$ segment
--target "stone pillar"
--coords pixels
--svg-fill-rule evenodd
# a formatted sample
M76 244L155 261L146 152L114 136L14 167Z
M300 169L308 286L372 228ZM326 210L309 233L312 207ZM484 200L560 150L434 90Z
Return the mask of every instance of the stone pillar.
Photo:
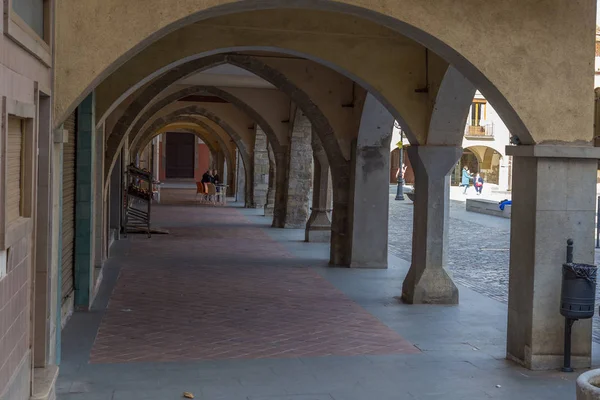
M274 189L273 218L272 227L277 228L285 228L286 216L287 215L288 183L289 173L288 175L289 163L289 151L286 147L285 151L278 151L277 153L273 153L275 169L274 170Z
M231 160L228 165L227 174L227 185L229 186L227 190L228 196L231 197L231 196L235 197L236 189L236 175L235 158L232 163Z
M563 355L564 319L559 312L562 272L562 265L566 256L566 243L568 239L574 239L574 262L593 264L595 255L594 242L596 203L596 173L600 156L600 148L539 145L507 147L507 152L513 156L513 173L510 250L510 268L507 341L507 358L514 360L531 369L555 369L562 365ZM587 368L591 367L592 333L592 319L577 321L573 326L572 347L572 364L574 368Z
M245 203L246 195L245 197L246 183L246 175L244 163L240 154L239 155L239 150L236 150L236 169L237 173L236 188L236 201Z
M507 191L509 187L509 171L510 157L505 155L500 159L499 174L499 190L503 191Z
M153 161L152 173L155 180L159 180L159 168L160 162L159 164L160 156L160 143L159 136L158 136L153 139L154 146Z
M384 106L369 93L364 106L356 146L352 159L352 169L354 178L351 184L352 189L350 194L353 198L350 204L351 219L350 224L352 239L350 267L359 268L387 268L388 260L388 233L390 144L394 122L394 118Z
M218 174L222 181L223 180L225 176L224 174L225 172L224 168L225 164L225 155L223 151L219 151L217 154L217 159L216 157L217 163L216 168Z
M305 242L329 242L331 238L331 221L328 213L330 210L330 197L329 193L330 183L329 179L330 175L329 168L329 163L324 149L317 135L314 131L312 134L313 164L314 168L313 175L312 206L311 214L305 228Z
M269 169L269 158L267 146L267 137L264 131L257 124L254 149L254 202L256 208L264 208L266 204L267 200Z
M310 120L304 115L300 109L297 109L290 137L289 156L287 199L286 206L285 223L284 228L305 228L309 215L309 192L312 185L312 148L311 144L312 130L312 126Z
M446 269L448 233L450 173L462 154L462 148L447 146L410 146L407 151L412 166L415 174L415 193L413 227L412 261L411 266L403 284L402 293L403 300L412 304L458 304L458 290Z
M75 214L74 274L75 300L75 308L82 310L88 310L93 299L94 277L94 248L93 243L94 221L94 188L95 156L95 108L94 93L84 99L77 109L76 183Z
M276 190L275 185L275 180L276 170L275 157L271 146L268 142L267 146L269 163L268 187L264 211L264 216L273 216L274 212L275 194Z

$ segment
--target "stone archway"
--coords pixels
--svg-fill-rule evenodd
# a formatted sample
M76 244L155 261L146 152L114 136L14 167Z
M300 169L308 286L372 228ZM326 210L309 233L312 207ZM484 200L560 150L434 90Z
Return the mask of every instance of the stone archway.
M462 3L444 7L437 4L406 0L400 7L385 0L361 9L343 2L316 1L310 3L300 1L294 4L300 8L322 7L361 16L405 35L433 50L469 78L496 107L512 132L525 144L545 144L541 146L517 146L512 154L521 158L514 166L523 173L515 187L535 188L534 192L543 191L553 179L542 174L550 167L558 169L568 178L564 181L581 183L596 170L598 153L590 146L592 107L588 104L586 72L591 72L587 58L586 29L591 30L592 1L566 5L556 0L552 4L553 13L539 13L539 4L514 0L483 5L474 12ZM553 324L551 332L547 329L555 317L550 304L557 287L542 284L537 277L549 270L548 265L562 260L563 256L544 243L561 242L570 234L585 243L594 225L584 221L573 222L565 229L559 216L571 211L556 204L550 211L537 198L530 202L523 190L521 200L513 209L515 225L512 236L513 254L524 255L511 261L511 276L523 275L523 279L512 279L511 293L527 293L526 299L513 296L509 309L509 355L531 366L543 367L554 364L560 352L560 330ZM62 43L57 60L77 66L60 71L56 87L62 103L57 106L58 124L86 94L133 55L159 38L198 20L245 11L247 6L284 7L281 1L222 3L216 0L211 8L183 2L159 14L163 20L137 24L120 23L118 19L106 18L120 30L119 35L132 40L114 43L95 33L95 29L101 32L106 25L83 27L91 31ZM455 149L443 149L439 146L434 152L411 147L414 158L423 161L420 170L426 172L440 154L446 152L446 162L452 158ZM86 15L75 1L64 1L60 5L57 13L67 21L79 20L68 16ZM591 351L584 331L577 342L585 365ZM264 41L274 48L292 47L291 42L278 42L271 33ZM586 215L590 216L594 199L590 190L585 190ZM479 26L485 34L475 44L468 38ZM514 66L514 48L525 55L514 70L506 66ZM79 36L90 41L102 38L105 42L98 46L78 42ZM592 262L592 250L581 253L582 260ZM329 59L333 65L344 65L338 54ZM434 87L426 85L410 90L426 93ZM552 43L554 57L548 57L548 48L539 43ZM550 241L537 232L557 232ZM69 58L70 49L83 49L82 54ZM565 158L580 168L569 168L564 163ZM555 76L570 76L570 80L557 80ZM369 50L356 60L368 59ZM483 7L494 7L489 13L483 12ZM514 40L502 40L509 32ZM556 82L556 85L540 85L540 82ZM383 77L392 77L395 73L387 71ZM474 22L465 28L464 19ZM243 36L234 34L232 38L242 40ZM90 54L86 49L92 49L99 54ZM537 24L528 23L537 16ZM369 81L365 75L357 74L365 81ZM557 99L556 92L566 94ZM69 32L69 23L62 32ZM500 16L502 23L492 19ZM98 11L103 7L93 3Z
M121 118L121 123L116 126L108 140L107 151L107 165L113 165L119 153L112 150L120 148L125 137L133 136L133 141L137 140L137 136L148 120L163 108L187 96L198 94L207 94L216 96L231 103L241 111L246 114L258 124L265 133L272 149L277 163L276 186L279 190L276 191L274 210L277 216L281 215L286 206L286 178L288 169L287 154L287 142L283 142L278 136L270 123L250 105L234 95L226 91L215 87L205 86L192 86L159 96L155 95L155 90L181 78L180 74L189 72L187 68L185 72L178 70L165 75L154 82L141 93L128 108ZM279 226L284 222L279 217L274 220L274 226ZM132 114L143 105L143 111L138 115ZM132 127L125 129L132 117L134 122ZM262 68L267 72L271 71L272 76L277 74L270 68ZM208 60L208 66L218 60ZM195 64L192 68L198 67Z
M140 149L144 149L155 137L171 131L188 133L192 134L202 140L207 145L212 155L216 154L220 151L222 151L230 171L233 167L232 160L232 155L227 148L223 148L221 144L221 140L215 140L214 144L210 139L209 133L201 125L191 121L193 119L190 119L189 123L193 126L187 126L183 124L178 124L187 121L179 120L175 123L169 124L158 131L146 140L140 147ZM218 148L214 145L218 145Z
M134 154L142 148L141 145L148 142L148 138L167 125L176 121L183 121L192 122L196 124L218 136L206 123L194 117L194 115L204 117L218 125L234 142L240 154L244 167L246 178L246 188L245 201L248 206L253 205L252 192L249 188L252 188L253 176L252 149L249 150L239 135L227 122L222 120L213 113L199 106L187 106L155 120L144 131L139 133L133 140L131 146L131 153Z
M492 147L486 146L471 146L465 149L465 150L475 155L477 159L477 169L473 171L480 173L486 183L497 185L500 185L500 172L501 162L504 157L503 157L502 153Z
M160 21L135 24L137 30L131 30L128 23L119 24L111 19L110 27L103 24L96 27L85 27L91 31L111 30L118 26L121 36L135 38L125 44L112 44L102 43L97 55L83 54L79 56L92 62L102 60L97 68L80 68L76 71L77 79L73 79L75 87L61 87L59 96L64 96L66 104L57 106L57 115L67 115L69 111L97 83L116 70L119 64L154 41L193 22L253 10L262 10L281 7L294 7L303 10L321 10L354 16L388 28L424 45L441 55L467 75L479 88L485 88L485 96L498 106L513 114L515 125L525 126L502 94L506 95L511 82L499 79L493 71L488 58L496 57L503 58L503 53L509 54L513 46L500 46L497 40L487 47L496 50L481 58L480 46L485 46L483 42L475 46L467 46L466 31L456 19L448 18L449 12L445 7L419 5L414 1L408 1L400 7L386 2L359 6L343 1L333 3L328 1L286 2L273 0L257 2L249 1L241 3L224 4L217 0L212 7L194 5L165 8ZM515 18L522 19L535 14L531 5L511 1L503 3L504 10L514 10ZM85 7L72 2L63 2L57 11L59 18L71 19ZM515 22L512 30L524 31L516 37L529 38L536 34L542 37L558 35L558 32L528 32L528 24ZM574 33L561 31L565 53L575 52L571 49L581 35L580 30ZM578 9L561 8L563 20L577 19L590 13L583 6ZM531 51L526 51L530 58L540 56L540 50L530 46L530 39L525 39L519 44ZM75 45L80 35L72 35L75 39L66 42L74 45L61 47L65 49L85 47ZM475 24L486 28L488 22L485 18L473 18ZM514 129L510 129L527 136L527 129ZM526 73L536 77L540 74L527 68ZM471 15L473 11L466 8L461 13ZM90 34L84 37L99 38L105 36ZM491 34L483 37L482 41L491 40ZM70 31L66 29L61 35L69 36ZM156 3L157 8L162 10L163 5ZM111 9L106 9L107 15L111 14ZM62 75L57 80L62 83ZM103 7L94 4L99 10ZM524 92L515 86L519 93ZM420 15L429 15L421 19ZM500 101L506 105L499 106ZM442 25L446 28L439 30Z

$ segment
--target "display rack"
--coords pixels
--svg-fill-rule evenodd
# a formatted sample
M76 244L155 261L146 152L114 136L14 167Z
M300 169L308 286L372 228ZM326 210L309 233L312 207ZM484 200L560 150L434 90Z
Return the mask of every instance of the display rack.
M153 180L152 175L149 171L141 169L132 164L128 166L125 176L124 203L125 212L124 213L124 234L126 237L128 232L136 232L145 231L150 238L151 236L151 231L150 227L151 217L152 189Z

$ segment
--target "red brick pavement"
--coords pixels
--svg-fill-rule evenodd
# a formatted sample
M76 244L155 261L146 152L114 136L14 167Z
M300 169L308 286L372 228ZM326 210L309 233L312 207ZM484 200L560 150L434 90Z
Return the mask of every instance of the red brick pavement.
M96 338L90 357L92 363L260 358L303 357L334 355L369 355L419 352L413 346L343 294L310 268L289 266L291 255L262 229L250 225L239 212L230 208L189 207L185 208L159 207L158 214L172 234L152 237L133 236L130 255L121 272Z

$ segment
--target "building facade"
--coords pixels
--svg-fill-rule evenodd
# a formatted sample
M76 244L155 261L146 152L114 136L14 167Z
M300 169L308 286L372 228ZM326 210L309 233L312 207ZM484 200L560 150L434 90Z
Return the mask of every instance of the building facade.
M470 107L466 122L462 144L463 154L451 174L451 185L459 186L463 167L467 166L472 173L480 173L486 183L486 190L491 190L505 192L511 189L512 158L506 154L506 147L510 145L510 132L492 105L477 91ZM397 184L396 175L400 160L398 145L400 138L400 127L396 125L390 147L391 156L390 173L390 183ZM405 181L409 184L414 183L414 172L405 151L403 160L407 168L405 175ZM405 138L404 146L410 146L409 142Z

